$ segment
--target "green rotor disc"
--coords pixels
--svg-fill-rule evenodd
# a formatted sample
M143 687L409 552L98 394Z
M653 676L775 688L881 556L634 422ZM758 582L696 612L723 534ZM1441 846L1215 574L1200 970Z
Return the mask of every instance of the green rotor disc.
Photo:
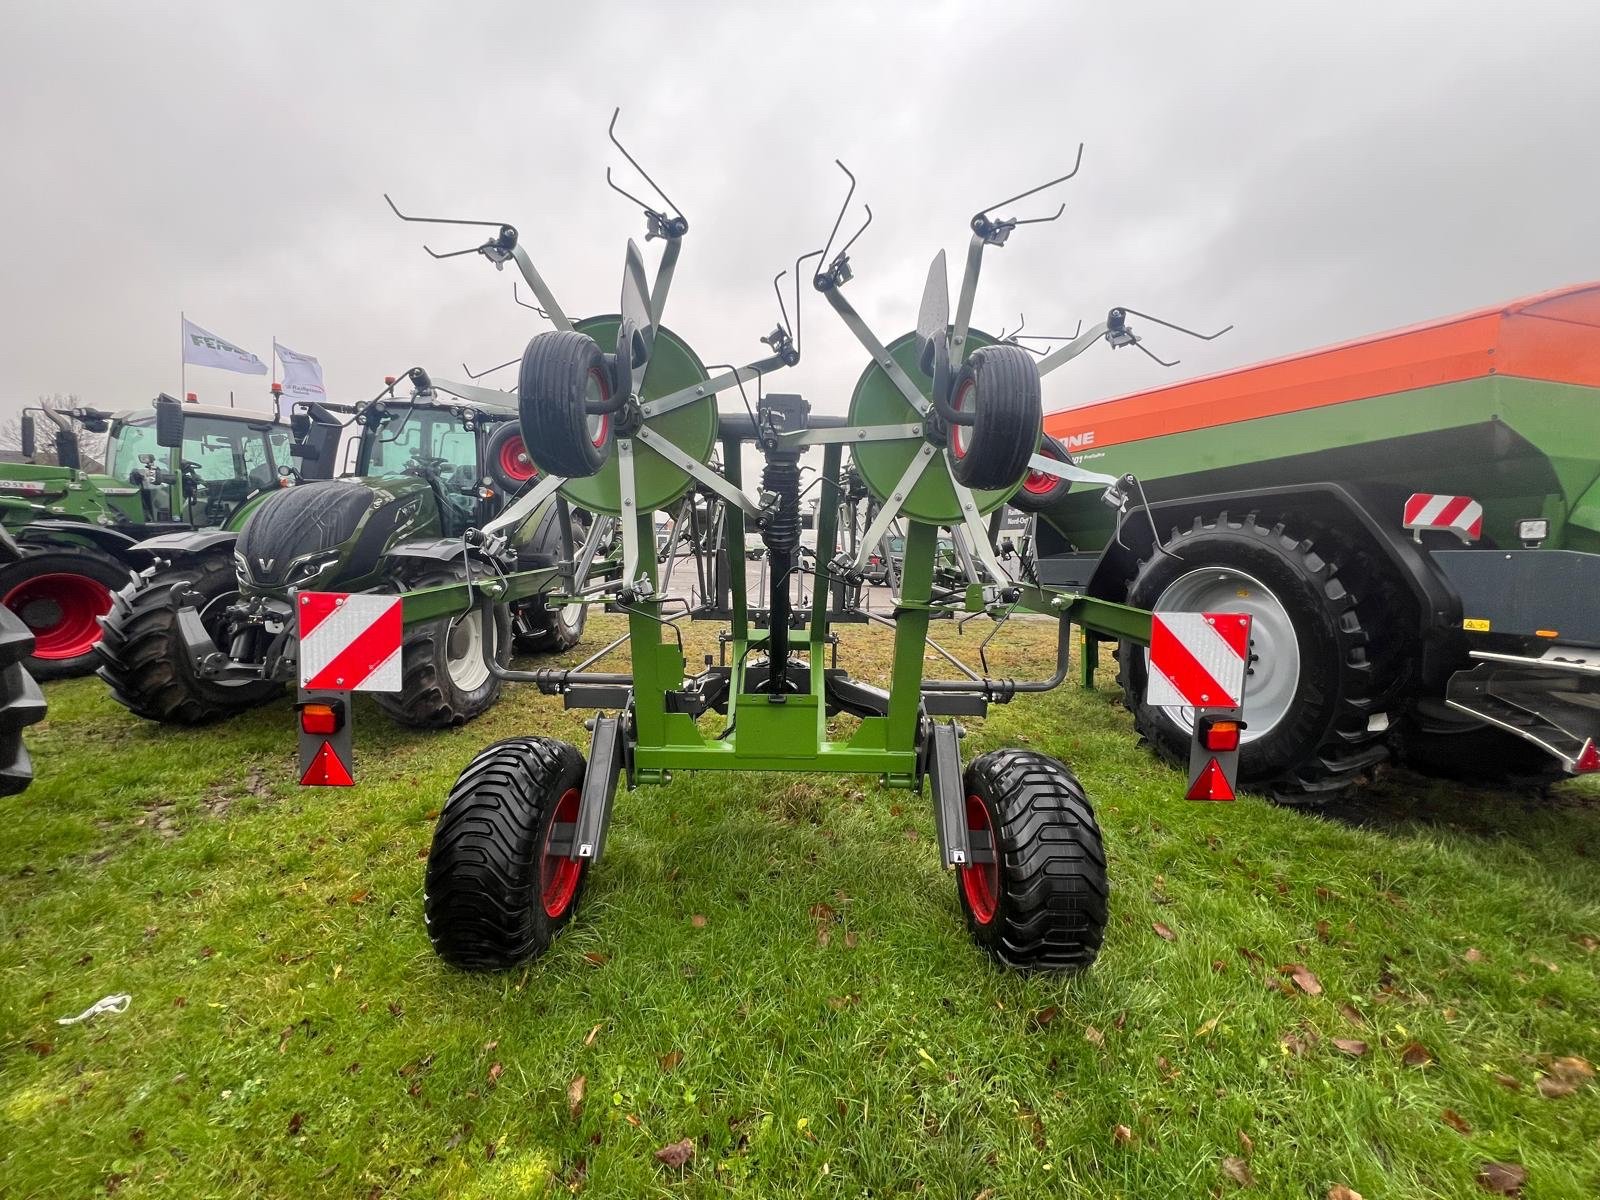
M922 420L886 373L875 361L863 372L853 392L849 410L849 424L865 426L912 423ZM942 450L925 470L904 501L902 512L908 517L928 524L960 524L962 516L948 469L948 453ZM855 465L868 487L879 500L886 500L923 444L921 439L861 443L850 446ZM909 332L894 340L886 349L926 397L931 394L931 381L922 375L917 365L916 333ZM1021 480L1003 489L973 491L980 513L988 513L1003 504L1021 484ZM968 353L995 342L994 338L973 328L967 336Z
M658 326L641 397L646 402L708 380L707 370L691 348L668 329ZM645 425L701 464L707 462L715 443L717 430L717 401L712 394L672 411L646 420ZM688 488L692 477L637 440L634 457L638 511L646 512L669 507ZM616 516L622 512L617 457L613 454L594 476L569 480L561 489L570 501L588 510ZM620 319L616 314L583 318L573 328L592 337L606 352L614 350ZM528 448L537 464L538 447Z

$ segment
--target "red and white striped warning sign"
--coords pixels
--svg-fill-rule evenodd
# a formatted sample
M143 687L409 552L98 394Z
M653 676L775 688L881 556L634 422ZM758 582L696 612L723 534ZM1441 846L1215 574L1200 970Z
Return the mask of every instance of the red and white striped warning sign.
M1250 616L1244 614L1166 612L1153 614L1146 702L1159 707L1239 708L1242 700L1249 657Z
M401 690L402 600L396 596L316 592L299 592L297 597L300 685L307 690L369 691L392 692Z
M1465 542L1475 541L1482 536L1483 509L1481 505L1470 497L1465 496L1418 493L1410 496L1404 507L1404 528L1408 530L1443 529L1454 533Z

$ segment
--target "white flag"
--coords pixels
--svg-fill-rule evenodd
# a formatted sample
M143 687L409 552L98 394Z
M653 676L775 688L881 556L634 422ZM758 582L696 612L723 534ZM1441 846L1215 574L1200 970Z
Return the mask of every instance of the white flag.
M256 356L182 318L183 346L183 362L193 365L217 368L242 373L256 375L268 373L268 367Z
M282 399L286 402L295 400L322 401L327 399L321 367L317 358L291 350L274 340L274 351L282 365Z

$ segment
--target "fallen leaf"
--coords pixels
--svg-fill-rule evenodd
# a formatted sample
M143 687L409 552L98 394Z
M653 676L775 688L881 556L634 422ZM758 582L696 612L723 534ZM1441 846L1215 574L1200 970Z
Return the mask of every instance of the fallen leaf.
M1472 1131L1472 1126L1453 1109L1447 1108L1440 1113L1442 1120L1463 1135L1470 1135Z
M597 1023L592 1028L584 1040L583 1045L586 1047L592 1045L596 1039L603 1026L603 1023Z
M365 902L370 896L370 890L363 888L351 894L348 898L349 904L360 904Z
M1477 947L1470 947L1463 955L1465 961L1471 963L1478 963L1484 961L1484 955Z
M1203 1037L1209 1035L1217 1026L1220 1020L1220 1015L1209 1019L1197 1028L1194 1034L1195 1037Z
M1128 1018L1128 1014L1124 1009L1116 1018L1113 1023L1113 1027L1119 1031L1124 1029Z
M672 1072L681 1062L684 1056L680 1050L674 1049L659 1059L661 1069L665 1072Z
M1502 1073L1497 1072L1492 1076L1497 1083L1511 1091L1519 1091L1522 1085L1521 1081L1512 1076Z
M1342 1184L1335 1184L1327 1191L1326 1200L1364 1200L1363 1195Z
M1332 1038L1332 1043L1338 1050L1353 1057L1360 1057L1365 1055L1369 1049L1368 1043L1360 1039Z
M1050 1006L1032 1013L1029 1019L1029 1026L1034 1029L1043 1029L1052 1023L1058 1014L1059 1010L1057 1006Z
M482 1047L482 1052L487 1053L493 1052L498 1046L498 1040L496 1039L484 1043Z
M1347 1020L1354 1024L1364 1024L1364 1019L1361 1013L1350 1004L1346 1003L1340 1005L1340 1012Z
M305 1118L303 1113L297 1111L290 1116L287 1129L288 1136L293 1137L299 1134L303 1125Z
M1326 919L1319 919L1316 923L1315 927L1317 939L1325 944L1331 942L1330 924Z
M496 1083L504 1071L503 1065L499 1062L495 1062L490 1068L487 1077L490 1084Z
M1264 962L1263 957L1258 953L1248 948L1242 947L1237 947L1238 954L1252 964L1259 965Z
M858 932L852 929L846 931L844 937L844 943L847 949L855 949L859 941L859 937Z
M609 956L601 952L591 951L584 953L583 957L586 962L593 966L599 967L605 965L609 960Z
M695 1144L692 1139L686 1138L678 1142L667 1145L656 1151L654 1157L669 1168L682 1169L695 1155Z
M828 928L822 927L817 930L816 940L819 947L826 947L830 945L831 939L831 933Z
M569 1111L569 1116L575 1119L580 1115L583 1105L586 1088L586 1076L578 1075L569 1084L567 1091L567 1100Z
M1252 1155L1254 1147L1253 1140L1244 1130L1238 1130L1238 1138L1241 1146L1246 1156Z
M1225 1156L1222 1161L1222 1171L1242 1187L1250 1187L1254 1185L1255 1180L1245 1160L1236 1156Z
M1290 1053L1298 1057L1303 1057L1308 1051L1310 1047L1308 1041L1292 1031L1283 1034L1279 1043Z
M1124 1146L1131 1144L1134 1139L1133 1132L1129 1126L1122 1124L1117 1124L1113 1130L1113 1139L1116 1144Z
M698 913L691 916L691 923L694 928L705 928L707 924L707 916Z
M26 1049L30 1052L41 1057L47 1056L52 1053L54 1048L52 1043L45 1041L31 1041L26 1044Z
M1537 1090L1545 1097L1552 1099L1565 1097L1573 1094L1577 1089L1577 1085L1548 1076L1541 1076L1536 1083Z
M815 921L832 922L836 916L835 910L825 902L820 902L810 907L809 914Z
M1289 977L1299 989L1308 995L1315 996L1321 994L1323 989L1316 975L1309 970L1304 964L1298 963L1283 964L1279 969L1281 974Z
M1105 1035L1096 1027L1090 1025L1085 1027L1084 1038L1089 1042L1098 1048L1103 1048L1105 1044Z
M1548 1069L1550 1074L1566 1082L1579 1083L1595 1078L1595 1068L1584 1058L1573 1056L1564 1056L1553 1059Z
M1527 1169L1519 1164L1499 1162L1483 1162L1480 1167L1475 1178L1480 1187L1487 1191L1500 1195L1519 1196L1528 1178Z
M1419 1042L1413 1041L1406 1044L1401 1051L1401 1062L1408 1067L1419 1068L1433 1064L1434 1059L1430 1051Z
M1153 931L1164 940L1168 942L1175 942L1176 936L1174 932L1163 922L1157 921L1152 923Z

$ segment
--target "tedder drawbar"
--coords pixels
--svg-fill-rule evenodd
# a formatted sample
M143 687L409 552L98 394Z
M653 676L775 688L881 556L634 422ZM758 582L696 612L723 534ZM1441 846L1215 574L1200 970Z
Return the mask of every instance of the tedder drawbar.
M661 319L688 221L643 170L664 209L643 205L649 234L666 242L653 282L637 245L628 242L619 315L573 320L558 303L509 224L476 249L498 266L513 260L555 329L532 338L521 360L517 397L522 438L540 467L536 481L500 515L468 535L475 577L439 592L438 603L491 605L515 580L493 569L518 526L553 496L621 522L622 568L609 580L545 597L549 604L611 603L628 617L627 635L574 667L513 671L486 649L487 668L504 680L532 683L573 707L597 709L588 750L531 733L489 745L464 769L441 811L426 868L425 911L431 941L444 960L466 969L502 969L541 954L576 911L589 872L602 855L618 784L664 784L678 771L793 771L867 774L906 790L931 783L940 848L975 940L1000 962L1018 968L1081 969L1097 956L1107 920L1107 873L1100 831L1081 785L1067 765L1031 749L999 749L962 764L959 719L1065 681L1072 626L1146 644L1152 617L1139 609L1014 580L995 552L992 523L1030 469L1102 486L1129 513L1126 485L1041 455L1041 364L1026 348L988 336L970 323L982 258L1028 221L977 214L952 321L943 253L932 262L915 330L882 343L844 296L856 234L832 251L855 188L854 177L826 246L797 260L793 326L776 276L781 322L763 340L771 354L714 376ZM1054 672L1038 681L996 678L957 662L961 678L923 678L930 622L937 614L986 613L1000 624L1017 609L1059 620ZM761 377L799 361L799 270L815 258L813 284L870 355L843 417L814 414L801 395L763 392ZM681 615L661 590L653 518L693 489L722 503L726 528L716 593ZM894 523L905 530L889 687L869 686L838 667L832 621L863 620L858 598L871 555ZM933 580L940 527L964 533L985 577L954 600L936 600ZM720 660L689 668L675 622L688 616L727 621ZM795 605L791 585L801 567L802 492L821 487L810 603ZM838 500L859 479L877 507L853 554L839 551ZM1195 727L1214 739L1218 766L1230 768L1246 652L1229 703ZM757 532L768 559L766 596L748 593L745 531ZM1052 367L1100 339L1132 344L1124 321L1062 347ZM597 661L626 641L632 655L629 671L596 670ZM748 447L764 460L758 486L746 488L741 463ZM815 449L823 459L819 477L802 489L802 456ZM847 738L830 738L830 715L860 718ZM719 412L716 396L737 389L743 408ZM1072 173L1001 203L1005 206L1071 178ZM408 607L433 598L410 592Z

